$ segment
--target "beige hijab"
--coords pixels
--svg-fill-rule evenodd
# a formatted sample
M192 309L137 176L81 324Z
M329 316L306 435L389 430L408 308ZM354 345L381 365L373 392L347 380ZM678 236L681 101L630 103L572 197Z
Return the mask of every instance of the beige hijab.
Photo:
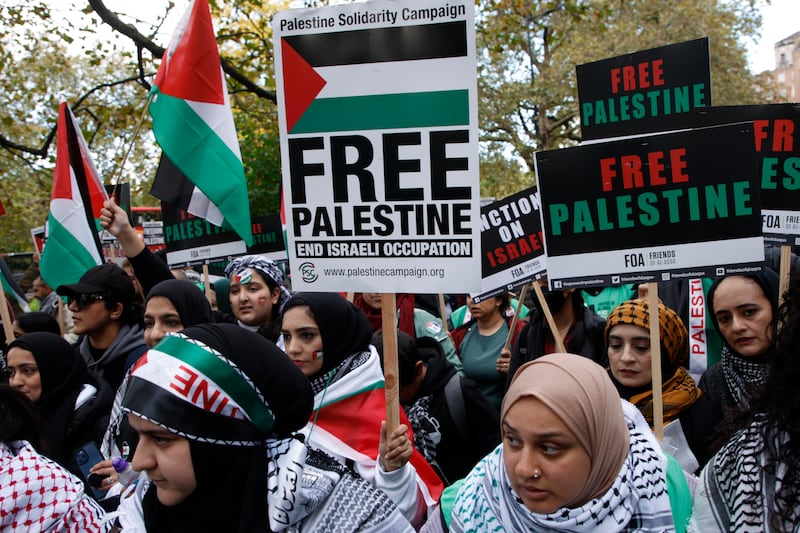
M575 435L577 439L587 452L591 461L591 470L585 489L567 507L579 506L605 493L616 479L629 452L629 434L618 393L604 369L586 357L564 353L556 353L547 355L521 366L515 374L501 406L501 422L505 417L510 407L521 398L531 396L538 399L554 412Z

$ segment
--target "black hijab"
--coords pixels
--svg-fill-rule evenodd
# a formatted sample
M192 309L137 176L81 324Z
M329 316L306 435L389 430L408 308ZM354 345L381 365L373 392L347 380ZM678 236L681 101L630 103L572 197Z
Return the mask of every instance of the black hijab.
M305 426L313 406L313 396L308 380L275 345L262 337L233 324L203 324L187 328L176 337L197 341L221 355L215 357L206 351L199 357L193 349L175 345L175 335L167 336L149 352L132 370L123 406L126 411L143 416L173 432L185 436L189 443L197 487L187 499L177 505L166 507L158 501L156 487L151 486L142 500L147 531L269 531L267 511L267 459L264 444L269 436L285 437ZM148 372L147 365L155 361L158 352L178 356L185 348L186 353L204 360L225 361L228 372L233 369L238 377L233 377L234 386L256 394L270 414L271 421L266 425L243 419L224 416L179 399L163 387L169 380L159 383L140 377ZM249 442L233 442L241 438Z
M69 425L72 421L77 397L86 383L92 384L99 389L95 378L91 376L81 355L64 338L49 332L32 332L19 337L9 345L9 349L15 347L32 352L39 371L41 386L41 397L34 403L41 420L42 428L50 457L63 465L68 461L71 450L65 450L64 445Z
M157 284L147 293L147 301L156 296L162 296L166 298L172 303L181 319L183 326L188 327L193 325L214 322L213 315L210 305L202 291L192 282L186 280L170 279Z
M283 314L292 307L308 306L319 328L323 343L323 365L317 374L322 375L341 364L348 356L368 350L372 334L369 321L363 311L337 293L325 293L303 292L296 294L288 300L283 310Z

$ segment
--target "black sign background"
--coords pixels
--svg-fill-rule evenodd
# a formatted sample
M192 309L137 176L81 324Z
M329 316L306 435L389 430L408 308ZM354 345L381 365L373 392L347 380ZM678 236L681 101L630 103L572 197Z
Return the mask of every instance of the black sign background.
M685 86L692 86L699 83L704 84L705 106L711 106L711 81L708 37L637 52L576 66L578 92L581 111L584 103L613 100L619 110L619 97ZM690 127L692 119L691 113L685 113L653 116L648 112L643 118L599 124L584 124L581 113L581 123L582 139L587 140L614 137L680 129ZM663 60L663 85L627 91L612 92L611 73L613 69L637 65L659 59Z
M557 150L536 153L538 184L541 196L543 221L548 257L673 244L681 244L761 236L759 184L751 123L745 123L603 143L591 144ZM652 227L636 223L634 227L581 233L572 233L573 203L585 199L593 207L598 199L606 197L609 211L616 209L616 197L629 194L633 197L632 206L636 211L636 197L645 192L653 192L659 195L659 207L664 203L659 194L662 190L683 189L741 181L748 181L752 215L725 218L690 220L685 193L680 203L680 222L668 223L665 210L660 209L661 221ZM615 180L613 189L607 193L602 190L601 159L636 154L644 159L645 188L623 190L621 177ZM686 147L686 171L690 179L685 183L650 186L647 181L647 152L663 151L665 155L663 175L670 176L669 150ZM571 215L569 222L562 225L563 231L559 236L552 233L550 206L559 203L567 204ZM701 213L706 213L701 199Z

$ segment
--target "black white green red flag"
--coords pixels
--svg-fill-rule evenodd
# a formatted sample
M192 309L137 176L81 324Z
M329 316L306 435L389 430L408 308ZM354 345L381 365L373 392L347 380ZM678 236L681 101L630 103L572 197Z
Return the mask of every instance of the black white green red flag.
M57 132L57 152L49 214L46 226L46 241L40 261L40 272L44 281L52 287L76 282L89 268L103 263L99 236L100 227L99 222L100 210L108 196L91 158L83 136L67 103L63 101L60 105Z
M154 81L150 110L153 120L153 132L166 157L195 187L185 206L177 206L218 226L229 225L248 245L252 243L252 235L248 194L238 141L207 0L195 0L184 15L163 57Z

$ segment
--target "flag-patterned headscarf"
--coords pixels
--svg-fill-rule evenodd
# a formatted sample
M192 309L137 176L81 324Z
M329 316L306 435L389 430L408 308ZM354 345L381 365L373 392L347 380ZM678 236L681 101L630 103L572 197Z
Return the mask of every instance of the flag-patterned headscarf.
M304 427L312 408L313 397L307 379L276 346L262 337L231 324L206 324L187 328L181 333L167 336L141 358L131 370L128 388L123 403L124 410L142 417L190 440L234 446L259 446L270 434L285 435Z

